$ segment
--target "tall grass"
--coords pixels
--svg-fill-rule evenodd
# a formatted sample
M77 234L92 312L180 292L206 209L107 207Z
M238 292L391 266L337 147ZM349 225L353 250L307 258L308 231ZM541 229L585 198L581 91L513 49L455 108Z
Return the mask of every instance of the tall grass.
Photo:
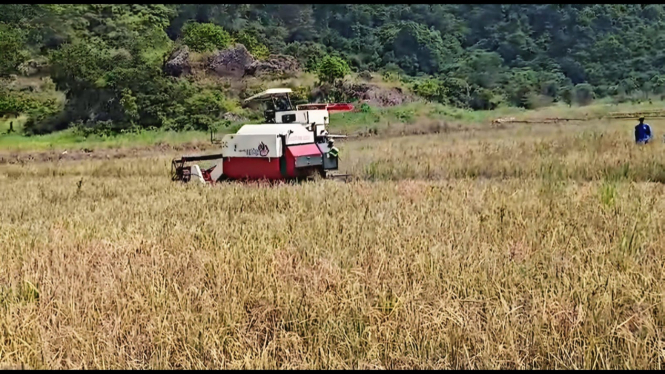
M181 368L515 368L519 369L600 368L661 369L665 360L662 331L665 323L665 281L663 241L665 187L653 181L658 174L662 144L636 148L618 127L601 134L592 126L580 128L530 127L351 142L342 144L342 162L362 179L347 184L331 181L273 186L232 183L210 186L173 184L168 177L169 154L143 159L0 165L0 366L61 369L80 368Z
M201 131L172 131L160 130L150 131L146 130L139 133L126 133L110 136L91 135L86 137L70 129L49 134L33 136L24 136L21 131L25 117L17 119L0 121L0 152L62 151L69 150L98 149L141 148L163 144L174 145L181 145L187 143L210 143L210 133ZM239 123L233 123L227 128L222 128L216 136L217 139L226 133L236 132L240 125ZM10 121L14 122L14 133L6 134Z
M591 181L606 180L665 182L665 160L661 157L665 149L665 144L658 142L642 147L635 146L632 136L632 126L623 129L618 121L611 126L605 123L592 122L587 124L519 126L501 130L493 130L478 128L467 131L388 139L369 139L348 143L341 149L345 170L362 177L374 180L400 180L405 178L431 180L471 178L494 179L526 178L531 179Z

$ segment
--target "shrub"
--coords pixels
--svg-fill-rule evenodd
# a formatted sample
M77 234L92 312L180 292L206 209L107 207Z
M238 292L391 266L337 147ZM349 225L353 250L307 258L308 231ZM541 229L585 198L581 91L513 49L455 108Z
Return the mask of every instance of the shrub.
M232 39L228 32L221 27L210 23L188 23L183 28L183 42L194 51L201 52L211 51L217 49L222 49L226 47L230 44Z
M372 80L372 76L370 72L366 70L362 70L358 75L360 78L366 81L370 81Z
M244 31L240 31L235 38L237 42L243 44L247 49L253 56L255 58L261 60L268 58L270 54L268 47L263 44L259 42L255 36L249 33Z
M185 110L191 119L191 125L192 129L209 131L211 129L217 129L220 127L219 123L223 114L231 110L232 106L221 93L217 91L206 90L196 94L185 101Z
M425 79L420 81L416 81L413 86L413 90L417 95L422 97L429 101L441 101L442 86L440 81L433 79Z
M304 104L308 102L311 93L311 89L309 87L305 86L296 86L298 87L293 87L293 92L291 97L294 105L300 104Z
M295 57L303 66L305 72L317 72L320 63L326 55L326 47L317 43L308 42L302 43L298 41L291 43L285 48L284 53Z
M581 106L588 105L593 101L595 97L593 87L589 84L583 83L575 86L573 92L573 97L576 103Z
M15 29L8 26L4 24L0 24L0 56L3 56L0 60L0 76L6 76L12 73L16 72L18 65L25 61L29 55L24 49L25 36L21 30Z
M338 80L343 78L350 73L350 68L345 60L335 56L327 56L323 58L318 67L318 77L321 82L327 83L331 84Z

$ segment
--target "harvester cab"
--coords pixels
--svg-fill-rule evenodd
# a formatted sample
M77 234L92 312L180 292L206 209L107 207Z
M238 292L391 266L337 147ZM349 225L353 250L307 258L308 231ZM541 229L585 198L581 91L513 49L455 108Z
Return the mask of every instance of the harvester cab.
M213 155L195 156L185 156L172 162L173 179L187 182L193 178L205 183L212 183L227 179L236 180L257 180L261 179L278 180L297 179L319 175L325 178L346 175L334 175L330 172L338 169L339 151L334 145L334 139L345 136L329 134L326 127L329 123L330 111L350 111L354 107L349 104L305 104L294 108L289 95L292 91L287 88L277 88L264 91L245 100L245 105L256 102L265 104L265 124L248 124L241 127L236 134L227 134L221 141L221 152ZM212 168L202 169L199 165L185 166L186 163L204 160L218 160Z
M264 112L264 116L266 123L284 124L293 123L299 123L310 129L316 126L316 131L315 136L321 136L327 133L326 127L330 121L330 113L337 111L348 111L353 110L352 104L331 104L327 103L299 105L295 107L293 106L290 95L293 91L288 88L274 88L265 91L245 99L244 104L249 105L256 102L264 104L265 108Z
M259 103L264 105L264 116L266 123L291 123L296 121L289 116L294 109L289 95L293 90L286 88L278 88L276 89L270 89L245 99L243 104L246 106L252 103Z

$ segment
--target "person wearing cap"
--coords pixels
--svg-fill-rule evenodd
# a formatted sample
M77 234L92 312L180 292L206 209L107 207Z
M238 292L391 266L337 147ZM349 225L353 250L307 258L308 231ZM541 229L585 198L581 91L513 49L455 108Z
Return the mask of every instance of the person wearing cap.
M649 142L652 138L652 134L650 126L644 122L645 118L640 116L639 120L639 124L635 128L635 142L638 144L645 144Z

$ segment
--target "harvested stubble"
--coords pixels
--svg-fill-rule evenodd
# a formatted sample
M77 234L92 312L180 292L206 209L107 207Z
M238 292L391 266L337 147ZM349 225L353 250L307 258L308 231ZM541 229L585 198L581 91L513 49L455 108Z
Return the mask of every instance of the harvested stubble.
M0 168L0 332L0 365L41 368L655 368L664 362L665 289L663 240L664 187L629 173L619 178L603 179L602 167L622 159L634 170L641 170L660 145L636 150L617 141L614 149L594 136L567 137L553 133L540 143L529 142L528 134L515 141L442 137L433 151L434 138L409 138L347 143L344 147L352 169L378 181L328 182L275 186L228 184L211 187L173 184L167 179L168 159L95 161L57 164L8 165ZM486 161L502 162L501 157L512 157L507 176L486 165L489 178L473 178L463 172ZM397 169L422 180L395 180L397 171L387 175L365 173L371 162L391 163ZM563 174L545 174L540 166L559 161ZM586 166L588 182L579 172L584 156L592 162ZM434 165L428 181L423 163ZM513 178L517 169L524 170L521 178ZM371 143L380 149L362 149ZM568 144L563 151L554 144Z

